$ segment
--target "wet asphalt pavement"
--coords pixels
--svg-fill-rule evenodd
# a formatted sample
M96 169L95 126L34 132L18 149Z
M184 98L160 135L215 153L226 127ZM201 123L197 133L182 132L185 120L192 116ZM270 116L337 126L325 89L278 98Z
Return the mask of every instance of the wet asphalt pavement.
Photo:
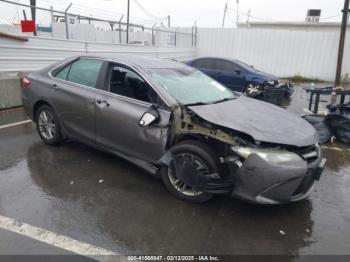
M306 254L350 254L350 147L336 142L323 146L323 152L328 161L325 171L310 198L303 202L280 206L267 207L253 206L225 196L216 197L206 204L193 204L180 201L172 197L165 189L160 181L122 159L96 150L75 142L70 142L58 147L46 146L41 142L32 123L0 129L0 215L7 217L112 251L124 254L277 254L296 256ZM69 254L70 252L0 228L0 254ZM300 114L307 105L307 95L302 89L297 87L292 99L284 103L289 109ZM0 125L21 121L26 118L21 110L0 113Z

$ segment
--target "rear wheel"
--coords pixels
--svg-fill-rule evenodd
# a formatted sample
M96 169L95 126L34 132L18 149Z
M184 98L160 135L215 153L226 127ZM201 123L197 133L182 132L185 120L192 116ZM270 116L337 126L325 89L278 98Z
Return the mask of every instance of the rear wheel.
M199 141L192 140L184 141L174 146L169 151L175 156L175 162L168 167L166 166L162 167L161 172L162 179L168 191L180 199L192 202L202 203L207 201L213 197L212 194L204 192L198 189L198 185L196 184L198 176L211 174L218 171L218 166L215 159L215 155L211 148Z
M44 143L51 145L57 145L61 143L62 141L62 137L60 125L57 117L54 111L50 106L46 105L42 105L37 111L35 121L36 119L36 124L38 133Z

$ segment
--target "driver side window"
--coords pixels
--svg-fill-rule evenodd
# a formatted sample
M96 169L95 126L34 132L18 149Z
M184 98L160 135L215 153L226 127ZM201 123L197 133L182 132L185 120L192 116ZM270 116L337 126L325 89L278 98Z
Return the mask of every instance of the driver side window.
M108 91L112 93L131 98L154 104L158 104L159 100L158 95L139 75L132 71L127 68L117 65L111 65L109 69L108 80Z

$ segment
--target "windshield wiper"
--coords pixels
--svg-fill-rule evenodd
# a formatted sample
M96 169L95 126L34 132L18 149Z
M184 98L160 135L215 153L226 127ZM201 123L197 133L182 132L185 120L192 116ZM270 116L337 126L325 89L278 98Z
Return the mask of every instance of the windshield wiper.
M232 100L237 98L235 97L228 97L230 98L225 98L212 102L211 103L211 104L215 104L227 101Z
M189 103L184 105L187 106L193 106L202 105L206 105L209 103L201 102L193 102L195 103Z
M189 104L185 104L185 106L192 106L203 105L214 104L223 102L231 100L238 98L234 96L227 98L225 98L211 102L202 102L202 101L190 103Z

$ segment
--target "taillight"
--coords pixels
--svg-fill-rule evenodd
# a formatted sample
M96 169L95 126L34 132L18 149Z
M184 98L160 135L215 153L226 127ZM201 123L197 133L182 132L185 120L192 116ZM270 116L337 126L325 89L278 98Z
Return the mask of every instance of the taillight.
M24 77L22 80L22 84L23 88L28 88L31 83L32 82L28 79Z

